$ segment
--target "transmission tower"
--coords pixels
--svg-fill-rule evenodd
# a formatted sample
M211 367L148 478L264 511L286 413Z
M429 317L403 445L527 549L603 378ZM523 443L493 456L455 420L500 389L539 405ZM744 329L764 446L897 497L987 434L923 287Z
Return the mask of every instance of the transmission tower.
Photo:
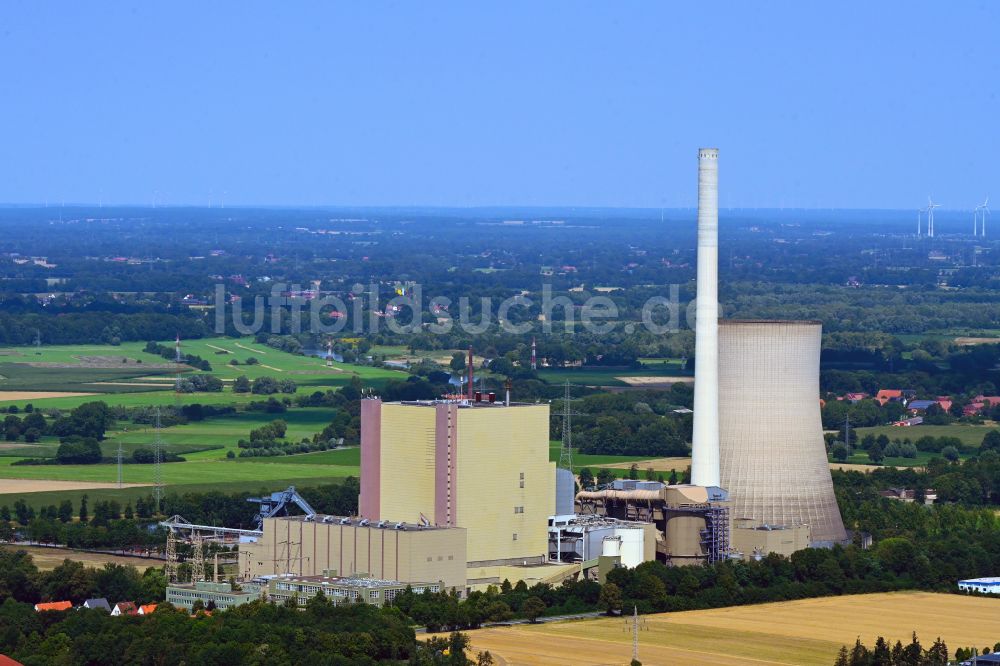
M849 416L845 416L845 444L850 452L851 448L850 439L851 434L850 431L850 425Z
M571 396L571 386L568 379L564 386L563 411L563 421L562 440L558 467L567 470L573 471L572 454L572 416L577 414L571 410L571 403L574 399Z
M639 662L638 656L639 632L643 630L649 630L644 619L639 618L636 605L633 608L633 618L625 620L625 631L631 630L633 642L633 651L632 660L634 664Z
M203 543L202 535L196 531L192 534L192 544L193 554L191 571L192 571L191 577L192 582L200 582L205 580L205 565Z
M166 546L166 554L165 575L169 584L175 584L177 581L177 568L176 535L172 529L168 531Z
M164 493L163 472L162 468L163 458L163 443L161 437L161 418L159 405L155 410L154 437L153 445L154 461L154 486L153 493L156 512L160 513Z
M116 454L117 470L117 485L120 490L123 486L123 450L121 442L119 441Z

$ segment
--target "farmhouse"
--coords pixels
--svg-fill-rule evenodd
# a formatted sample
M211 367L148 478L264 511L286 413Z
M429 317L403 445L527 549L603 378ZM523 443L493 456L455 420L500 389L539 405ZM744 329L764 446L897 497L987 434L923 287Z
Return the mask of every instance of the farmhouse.
M904 389L882 389L877 392L875 399L883 406L890 402L898 402L905 403L915 397L917 391Z
M112 610L108 601L104 598L95 598L93 599L89 599L84 602L82 606L84 608L94 610L103 610L109 613Z
M137 609L134 603L125 601L117 603L111 613L111 615L116 617L121 616L130 616L137 615Z

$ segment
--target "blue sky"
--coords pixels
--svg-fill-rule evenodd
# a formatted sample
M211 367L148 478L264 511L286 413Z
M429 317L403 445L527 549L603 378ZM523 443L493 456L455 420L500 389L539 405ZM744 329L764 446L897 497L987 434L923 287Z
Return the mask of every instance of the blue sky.
M485 205L694 206L696 149L705 144L721 148L721 204L736 207L916 208L931 194L947 208L971 208L991 190L1000 198L999 88L1000 84L1000 2L976 2L693 2L313 3L201 2L3 3L0 13L0 202L209 203L243 204L480 206Z

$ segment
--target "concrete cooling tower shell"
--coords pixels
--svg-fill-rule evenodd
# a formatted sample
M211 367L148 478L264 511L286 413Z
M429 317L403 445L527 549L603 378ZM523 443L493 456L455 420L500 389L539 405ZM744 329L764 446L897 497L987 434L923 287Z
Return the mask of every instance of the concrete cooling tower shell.
M800 321L719 320L719 377L721 485L729 491L733 519L747 518L767 524L791 526L805 524L810 525L813 542L842 541L847 537L835 498L824 443L819 404L819 372L822 328L820 322Z

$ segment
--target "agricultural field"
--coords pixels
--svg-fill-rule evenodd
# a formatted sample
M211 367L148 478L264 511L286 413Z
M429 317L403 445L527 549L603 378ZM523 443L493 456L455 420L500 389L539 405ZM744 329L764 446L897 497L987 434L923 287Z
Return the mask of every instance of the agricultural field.
M549 368L539 369L537 373L540 379L555 384L561 384L567 381L574 385L591 386L626 387L631 385L625 380L632 377L641 378L650 378L650 381L658 381L651 378L663 378L658 380L661 383L668 382L666 378L675 375L668 375L665 371L657 369L640 369L617 367L581 367L577 368Z
M439 363L447 367L455 353L467 354L467 349L415 350L411 353L408 347L401 345L375 345L369 350L368 354L376 354L390 361L398 361L410 363L419 363L425 359ZM479 368L483 360L481 356L474 353L473 360L475 368Z
M292 408L282 414L271 414L260 412L239 412L159 429L159 436L166 452L184 456L186 460L200 460L223 459L230 449L239 454L238 439L248 439L250 430L260 427L276 419L284 420L288 426L285 439L296 442L320 432L332 419L336 411L331 408ZM104 457L113 458L120 444L126 458L139 448L151 448L156 437L156 430L151 425L138 425L123 421L118 423L118 430L109 430L101 446ZM0 465L5 464L1 458L50 458L55 456L59 442L55 436L46 436L38 443L0 442Z
M270 491L293 485L319 485L359 474L360 456L357 447L276 457L225 458L228 451L238 454L237 440L249 437L249 431L280 417L288 424L286 439L296 441L321 431L331 420L336 410L329 408L294 408L282 414L239 412L187 424L162 428L159 433L166 452L184 456L186 462L165 463L162 468L168 492L203 492L213 490L255 493L265 488ZM66 497L77 503L84 493L92 498L117 499L123 504L150 493L155 473L153 464L127 464L123 466L124 489L117 489L117 464L74 465L11 465L24 457L53 457L58 444L54 440L31 445L20 444L0 452L0 504L9 504L21 496L34 506L45 506ZM156 435L154 429L119 423L119 429L112 431L101 445L104 457L112 459L120 443L127 460L136 448L150 448Z
M258 458L251 462L242 462L238 460L210 460L168 463L162 465L164 483L171 486L238 481L268 482L272 479L325 478L356 476L360 470L354 466L326 465L295 462L296 456L280 456L271 458ZM22 479L114 483L117 479L117 466L113 464L71 465L45 465L13 466L8 463L16 458L2 458L0 462L0 489L4 484L3 479ZM129 483L150 484L154 482L154 465L131 464L123 466L124 482Z
M237 442L241 438L248 439L250 430L260 427L279 418L288 424L285 439L293 442L320 432L332 419L336 410L329 408L293 408L281 414L270 414L259 412L240 412L161 429L160 436L166 451L183 455L186 460L224 459L229 449L239 453ZM102 444L103 455L113 456L120 442L127 455L137 448L150 448L156 436L156 430L148 425L138 429L130 423L129 429L109 432L108 437Z
M211 373L224 382L227 388L221 393L197 393L177 395L170 389L180 369L183 376L202 372L175 364L157 355L144 352L145 343L131 342L118 345L62 345L6 348L0 349L0 405L32 403L36 407L70 408L94 399L129 406L199 402L203 404L237 404L261 398L250 394L233 394L227 387L238 375L253 379L264 376L293 380L304 391L343 386L355 375L367 385L378 385L391 378L405 379L407 374L399 371L338 363L329 368L321 358L291 354L257 344L251 339L209 338L182 342L182 353L198 355L212 365ZM31 396L32 391L54 391L102 395ZM161 344L172 347L173 340L163 340ZM245 364L251 358L257 359L257 364Z
M123 566L135 566L140 572L149 567L163 567L163 560L158 559L134 556L128 556L91 552L62 548L15 545L2 545L0 549L11 551L25 551L30 554L34 563L40 570L45 571L51 570L62 564L65 559L70 559L92 568L100 568L109 563L117 564Z
M905 343L910 344L918 343L924 339L931 339L954 343L960 346L967 346L979 344L1000 344L1000 330L996 329L952 328L943 330L932 331L916 334L899 334L895 336Z
M649 460L647 457L639 456L627 456L582 454L574 450L572 454L573 462L573 471L577 472L584 467L590 467L592 470L597 467L623 464L626 470L632 462ZM549 459L553 462L558 462L560 458L561 442L553 439L550 443Z
M117 500L123 507L129 503L134 504L139 497L150 498L154 489L147 485L119 488L112 484L101 484L101 488L81 490L41 490L33 492L22 492L8 493L3 489L9 480L0 479L0 505L12 506L14 501L21 499L37 510L50 505L58 505L63 499L69 499L77 509L84 494L90 502ZM340 483L346 477L336 476L318 476L307 478L299 476L292 478L271 477L264 481L256 480L218 481L207 483L189 483L167 486L165 490L166 494L202 493L217 492L225 494L241 494L249 497L262 495L286 488L291 485L302 488ZM55 485L56 482L42 481L38 483Z
M857 428L852 431L859 439L871 434L877 437L884 434L891 440L909 438L912 442L924 436L941 437L958 437L965 445L977 447L981 445L983 438L988 431L998 429L996 425L991 426L983 425L958 424L950 425L922 425L907 427L886 426Z
M774 665L830 666L842 645L852 646L858 637L871 647L878 635L907 643L914 630L926 648L939 636L946 642L952 655L956 647L992 645L999 639L1000 627L996 619L1000 606L999 599L924 592L901 592L845 596L644 616L639 639L639 660L647 664ZM497 663L509 666L543 666L565 664L569 654L578 666L628 663L632 653L632 635L624 618L604 618L600 619L492 628L468 632L473 652L489 650Z
M887 457L877 466L883 466L900 468L913 467L924 467L931 458L941 458L941 454L918 451L916 458L894 457ZM847 459L845 464L851 466L868 466L874 469L877 467L870 459L866 451L862 450L855 450ZM831 466L842 464L831 459Z

